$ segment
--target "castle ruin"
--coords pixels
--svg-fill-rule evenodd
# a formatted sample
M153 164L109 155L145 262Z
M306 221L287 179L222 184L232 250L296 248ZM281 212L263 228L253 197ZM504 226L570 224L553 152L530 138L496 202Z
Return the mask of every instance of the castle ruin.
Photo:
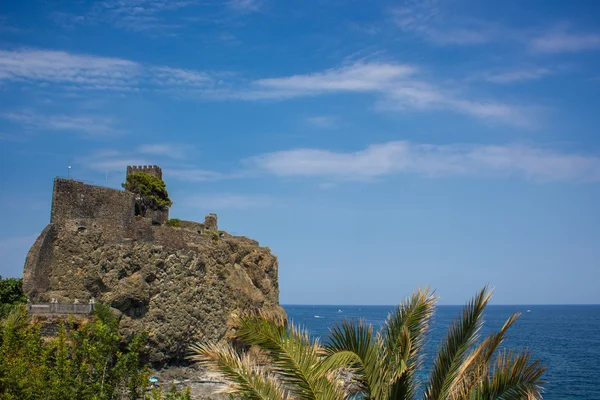
M277 258L266 248L260 247L258 242L242 236L234 236L219 230L216 213L207 215L203 222L180 221L174 226L167 225L168 210L153 210L142 215L135 209L140 195L128 191L91 185L71 179L56 178L54 182L50 222L42 232L28 253L23 272L23 288L33 304L57 302L63 304L88 303L92 298L121 312L120 329L126 334L142 331L149 332L149 358L151 362L167 362L171 360L182 360L189 344L199 340L219 340L229 337L235 329L235 316L241 311L260 309L285 315L279 303L278 269ZM129 166L126 173L143 172L162 178L162 170L157 166Z

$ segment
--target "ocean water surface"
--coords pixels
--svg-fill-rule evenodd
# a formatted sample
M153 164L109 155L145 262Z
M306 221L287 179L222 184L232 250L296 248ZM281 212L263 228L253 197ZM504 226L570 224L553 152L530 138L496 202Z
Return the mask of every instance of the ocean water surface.
M533 305L529 306L487 306L482 335L498 330L512 313L520 312L521 316L509 331L504 348L527 348L531 350L534 359L540 359L548 369L543 378L547 381L544 399L575 399L600 400L600 305L581 305L549 306ZM392 306L331 306L283 305L290 319L296 324L306 327L313 337L321 337L326 335L330 326L346 318L362 318L377 328L383 323ZM429 368L438 345L446 333L450 323L460 312L462 306L438 306L427 344L425 367Z

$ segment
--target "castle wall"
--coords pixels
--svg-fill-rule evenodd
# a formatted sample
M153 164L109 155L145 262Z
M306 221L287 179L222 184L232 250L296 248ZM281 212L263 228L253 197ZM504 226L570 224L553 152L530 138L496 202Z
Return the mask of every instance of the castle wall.
M194 231L198 233L202 233L206 231L210 231L217 232L218 228L217 215L215 214L210 214L205 217L205 223L200 223L192 221L180 220L180 227L187 230Z
M77 224L83 228L88 224L105 225L115 231L120 231L131 225L134 215L135 194L124 191L109 188L90 185L69 179L57 178L54 182L54 187L52 203L51 223L62 224L69 222Z

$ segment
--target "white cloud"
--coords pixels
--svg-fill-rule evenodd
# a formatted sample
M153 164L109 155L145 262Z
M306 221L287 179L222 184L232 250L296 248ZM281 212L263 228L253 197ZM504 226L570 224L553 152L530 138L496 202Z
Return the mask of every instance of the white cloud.
M309 125L322 129L329 129L336 128L339 124L340 121L339 117L330 115L323 115L319 116L312 116L307 118L306 121Z
M268 207L272 205L274 200L269 197L257 195L243 195L224 193L226 194L196 195L191 195L183 196L177 203L186 207L196 207L200 206L204 208L216 211L223 210L229 210L234 209L239 210L243 210Z
M535 38L531 41L530 45L533 50L542 53L561 53L576 52L600 49L600 34L574 34L562 32L563 33L549 33Z
M447 110L490 121L497 121L512 125L524 127L530 127L535 125L534 120L526 113L524 108L498 102L481 99L469 99L458 96L448 90L444 90L426 82L414 81L407 81L387 88L385 95L379 106L384 109L396 109L403 110L407 109L428 110Z
M124 59L81 54L75 54L62 51L30 49L20 49L18 50L0 50L0 81L27 82L39 84L59 84L71 89L97 90L121 92L162 89L166 87L176 89L196 89L200 87L209 87L213 81L209 74L199 71L174 68L166 66L157 66L145 65Z
M114 126L115 121L107 116L73 115L44 115L27 112L15 113L8 112L0 115L1 118L20 124L33 131L50 131L73 132L83 133L95 136L114 134L122 132Z
M491 72L484 74L483 79L489 82L500 84L508 84L525 81L538 80L555 72L547 68L532 68L530 69L522 69L509 71L497 72Z
M84 9L78 14L60 11L53 12L49 17L57 24L68 29L81 25L100 25L109 24L119 29L155 35L176 35L181 33L191 26L201 23L226 23L237 17L250 13L258 11L262 8L262 0L233 0L213 1L191 0L103 0L101 1L90 2L90 7Z
M123 59L73 54L61 51L26 49L21 49L13 51L0 50L0 80L25 80L58 83L66 83L76 86L84 86L90 88L117 88L130 87L132 81L140 72L140 66L133 62Z
M173 86L190 86L195 87L199 86L204 87L213 80L207 73L190 70L181 69L166 67L155 67L151 69L154 74L154 80L158 85Z
M227 4L230 8L238 12L244 13L255 12L260 10L262 6L262 1L258 0L230 0Z
M187 151L193 146L158 144L145 144L129 152L124 152L110 149L98 150L75 160L77 165L83 166L97 172L120 172L125 171L128 165L161 165L165 178L187 182L201 182L234 179L249 176L248 170L235 173L226 173L200 169L194 166L181 164L183 160L187 158Z
M424 77L416 66L390 62L357 62L353 64L312 73L261 79L250 82L235 80L224 82L216 77L229 75L162 66L145 65L122 59L85 55L79 55L57 51L23 49L14 51L0 51L0 81L34 84L55 84L67 90L97 90L121 93L144 91L165 92L174 95L217 100L232 99L252 101L263 100L278 100L338 93L379 94L379 105L381 109L396 110L416 109L421 110L444 109L480 118L490 119L523 126L532 125L521 107L479 98L443 88Z
M107 0L94 3L93 8L85 17L90 23L111 23L117 27L133 31L166 30L181 28L181 19L166 18L170 12L176 11L193 5L199 2L190 0Z
M116 150L102 149L81 157L79 157L74 160L74 164L99 172L125 172L127 165L155 165L156 163L146 156L137 154L125 153Z
M177 180L191 182L200 182L213 181L227 179L231 176L227 174L209 170L205 170L196 168L170 168L166 170L169 176L169 177Z
M431 178L456 176L475 177L509 177L513 176L540 181L600 181L600 157L565 153L544 148L519 145L464 145L460 144L436 145L397 141L372 145L363 150L352 152L339 152L315 149L299 149L269 153L246 160L248 166L276 176L296 176L346 180L371 180L394 174L412 174Z
M256 90L252 88L245 92L236 93L235 97L247 100L274 99L282 99L320 95L331 93L374 93L380 95L378 105L380 109L389 110L448 110L482 119L497 121L520 126L529 127L535 124L526 114L524 108L499 102L476 98L467 98L453 91L442 88L418 76L418 68L404 64L372 62L368 63L359 62L352 65L316 73L277 78L261 79L253 83L263 88Z
M190 146L167 144L146 144L138 147L137 152L143 154L164 156L169 158L178 159L182 159L186 157L186 154L190 148Z
M388 63L359 63L348 66L329 69L322 72L278 78L261 79L254 82L255 85L278 91L284 97L292 97L338 91L359 92L383 90L389 83L412 75L416 72L416 68L408 65Z
M430 42L440 46L449 45L478 45L487 43L492 40L495 33L488 25L477 21L460 19L458 23L456 16L447 17L443 9L443 3L435 0L411 1L405 6L393 9L392 13L395 24L406 33L417 35Z

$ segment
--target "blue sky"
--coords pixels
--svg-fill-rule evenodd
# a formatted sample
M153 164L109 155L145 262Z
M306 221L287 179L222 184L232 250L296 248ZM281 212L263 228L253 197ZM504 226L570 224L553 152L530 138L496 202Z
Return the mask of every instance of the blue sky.
M70 163L73 177L91 183L119 188L128 164L160 164L174 204L170 216L202 221L206 213L217 212L221 229L255 238L279 255L282 304L394 304L419 285L435 287L443 304L460 304L486 283L495 286L495 304L600 303L600 132L600 3L595 1L315 1L289 2L266 0L197 1L192 0L6 1L0 5L0 208L0 275L19 276L29 247L49 220L52 183L55 176L65 176Z

